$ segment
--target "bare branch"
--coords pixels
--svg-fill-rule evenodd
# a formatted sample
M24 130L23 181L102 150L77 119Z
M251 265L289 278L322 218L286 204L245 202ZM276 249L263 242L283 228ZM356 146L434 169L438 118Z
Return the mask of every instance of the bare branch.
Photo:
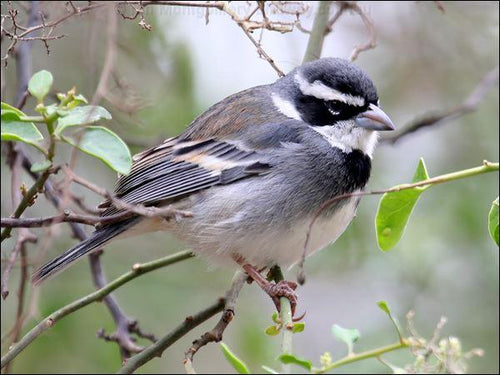
M8 281L10 276L10 272L19 254L24 251L25 245L26 242L30 242L35 243L38 238L30 232L26 230L21 230L19 232L16 244L14 248L11 252L9 256L8 262L3 271L2 277L1 288L1 293L2 299L6 299L9 294L8 285Z
M333 29L334 24L338 21L343 14L345 10L349 9L349 4L346 2L343 1L339 2L335 2L338 7L338 8L337 12L331 17L327 24L325 31L325 33L330 33Z
M498 84L499 76L499 67L497 67L488 72L474 89L472 93L462 103L457 106L439 113L424 115L408 124L396 135L382 139L381 142L394 144L404 137L424 128L444 123L455 119L466 114L476 110L479 105L491 88Z
M220 297L216 302L194 315L186 317L182 323L159 340L131 358L127 360L121 369L117 373L125 374L132 373L140 367L154 358L160 356L169 347L190 331L223 310L225 305L225 299Z
M112 292L126 283L144 274L176 263L194 257L190 251L184 251L171 255L146 263L133 265L132 270L124 274L98 290L67 305L54 312L44 319L27 333L23 338L13 345L1 360L1 368L5 366L11 361L42 333L53 326L60 320L71 313L80 309L94 302L102 300Z
M376 33L375 28L373 22L366 12L355 2L349 2L349 9L352 10L360 16L366 28L369 33L369 40L365 43L361 45L356 46L352 52L349 58L352 62L358 57L359 53L376 47Z
M205 333L198 339L193 342L192 345L185 353L184 365L187 373L195 373L192 362L195 355L201 348L211 342L221 342L225 330L234 317L236 301L238 297L239 293L248 277L245 273L238 271L234 275L231 287L226 293L224 310L223 311L220 319L213 329Z
M126 348L129 347L129 343L133 342L129 328L131 324L134 320L127 317L112 294L104 295L103 300L107 307L114 321L117 328L117 334L119 338L120 351L123 357L130 355ZM107 281L102 268L99 256L101 252L97 251L89 254L89 259L93 281L95 286L100 289L107 285ZM49 178L45 183L44 188L44 193L48 200L57 208L62 207L62 200L60 196L53 187ZM41 176L39 174L31 171L32 163L24 152L20 149L20 153L22 156L22 161L23 167L35 180ZM79 223L69 223L71 229L74 237L82 241L88 237Z

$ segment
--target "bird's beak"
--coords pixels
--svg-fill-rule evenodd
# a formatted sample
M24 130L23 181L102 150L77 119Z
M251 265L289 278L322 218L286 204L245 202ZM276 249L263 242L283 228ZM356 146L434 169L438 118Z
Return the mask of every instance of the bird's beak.
M355 122L357 126L367 129L381 131L391 131L395 129L395 126L388 116L378 107L374 104L370 104L368 109L364 112L360 114L355 118Z

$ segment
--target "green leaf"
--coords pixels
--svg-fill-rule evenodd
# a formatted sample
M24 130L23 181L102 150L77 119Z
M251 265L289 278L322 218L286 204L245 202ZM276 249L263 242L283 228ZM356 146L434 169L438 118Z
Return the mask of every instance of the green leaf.
M414 183L429 179L429 177L425 163L423 158L420 158L420 159L412 181Z
M340 326L336 324L335 323L332 327L332 334L338 339L346 343L348 347L348 353L352 353L353 349L353 345L360 337L360 332L356 329L347 329Z
M305 323L303 322L297 322L299 323L294 323L292 330L293 333L296 333L303 332L305 328Z
M284 364L294 364L302 367L310 371L312 368L312 362L308 360L303 359L291 354L282 354L277 358Z
M79 139L75 139L65 136L61 137L64 141L76 147L82 151L97 158L105 163L107 166L121 174L127 175L130 172L132 161L131 155L128 147L115 133L105 127L95 126L90 126L82 129L83 133Z
M1 141L20 141L31 145L41 150L41 146L35 142L42 140L43 136L37 128L34 123L21 121L19 112L23 115L19 110L15 111L8 109L2 109L1 114Z
M30 170L32 172L41 172L46 170L52 166L52 163L48 160L43 161L38 163L34 163L31 167Z
M88 104L88 102L86 98L83 95L79 94L77 95L75 95L73 100L69 103L68 103L67 107L70 109L83 104Z
M381 300L377 302L377 304L381 310L385 312L388 315L396 330L401 341L402 339L403 341L403 336L400 325L396 317L393 316L389 306L388 305L386 301Z
M279 374L279 372L267 366L263 365L261 366L264 371L271 374Z
M51 116L56 112L58 112L58 108L57 104L52 104L44 107L44 111L47 117Z
M270 336L275 336L279 334L280 332L280 328L277 326L273 326L275 325L268 327L265 331L266 334Z
M67 127L94 123L102 119L106 119L107 120L111 119L111 115L105 108L98 106L90 106L77 107L73 108L66 116L58 120L58 125L55 131L55 135L60 135Z
M43 70L34 74L31 78L28 84L28 90L33 96L37 98L39 102L42 102L47 94L48 94L51 88L53 81L53 77L51 73L45 70Z
M241 374L250 374L250 372L248 368L244 362L237 357L236 356L229 348L225 343L221 342L220 344L222 351L224 355L228 361L237 372Z
M382 311L383 311L390 316L392 316L391 310L390 309L386 301L380 300L382 301L378 301L377 304Z
M275 311L272 315L272 321L277 324L281 323L280 322L280 320L279 313Z
M23 113L23 112L16 108L4 102L1 102L1 112L4 113L4 111L9 111L17 113L19 117L27 116Z
M489 231L492 238L498 247L499 243L499 198L497 197L492 203L491 209L490 209L488 221Z
M384 194L380 201L375 221L377 237L377 242L380 249L384 251L388 251L398 243L403 234L410 215L421 193L432 185L424 185L426 186L417 187L410 189L387 193ZM413 179L413 183L428 179L429 178L424 161L421 157ZM402 187L406 185L398 185Z

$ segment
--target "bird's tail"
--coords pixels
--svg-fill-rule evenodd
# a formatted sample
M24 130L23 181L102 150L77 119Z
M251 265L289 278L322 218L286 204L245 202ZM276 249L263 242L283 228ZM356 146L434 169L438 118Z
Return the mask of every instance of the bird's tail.
M104 227L94 232L91 236L39 268L32 276L32 282L36 285L38 285L48 278L63 270L67 266L88 253L99 248L107 242L137 223L137 217L135 217Z

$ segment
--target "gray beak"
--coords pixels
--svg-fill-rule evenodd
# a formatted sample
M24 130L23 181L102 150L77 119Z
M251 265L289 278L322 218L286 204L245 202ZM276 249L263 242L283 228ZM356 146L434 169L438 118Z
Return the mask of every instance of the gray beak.
M390 119L380 108L373 104L370 104L368 110L358 115L355 119L356 125L363 128L372 130L383 131L391 131L395 129L395 126Z

